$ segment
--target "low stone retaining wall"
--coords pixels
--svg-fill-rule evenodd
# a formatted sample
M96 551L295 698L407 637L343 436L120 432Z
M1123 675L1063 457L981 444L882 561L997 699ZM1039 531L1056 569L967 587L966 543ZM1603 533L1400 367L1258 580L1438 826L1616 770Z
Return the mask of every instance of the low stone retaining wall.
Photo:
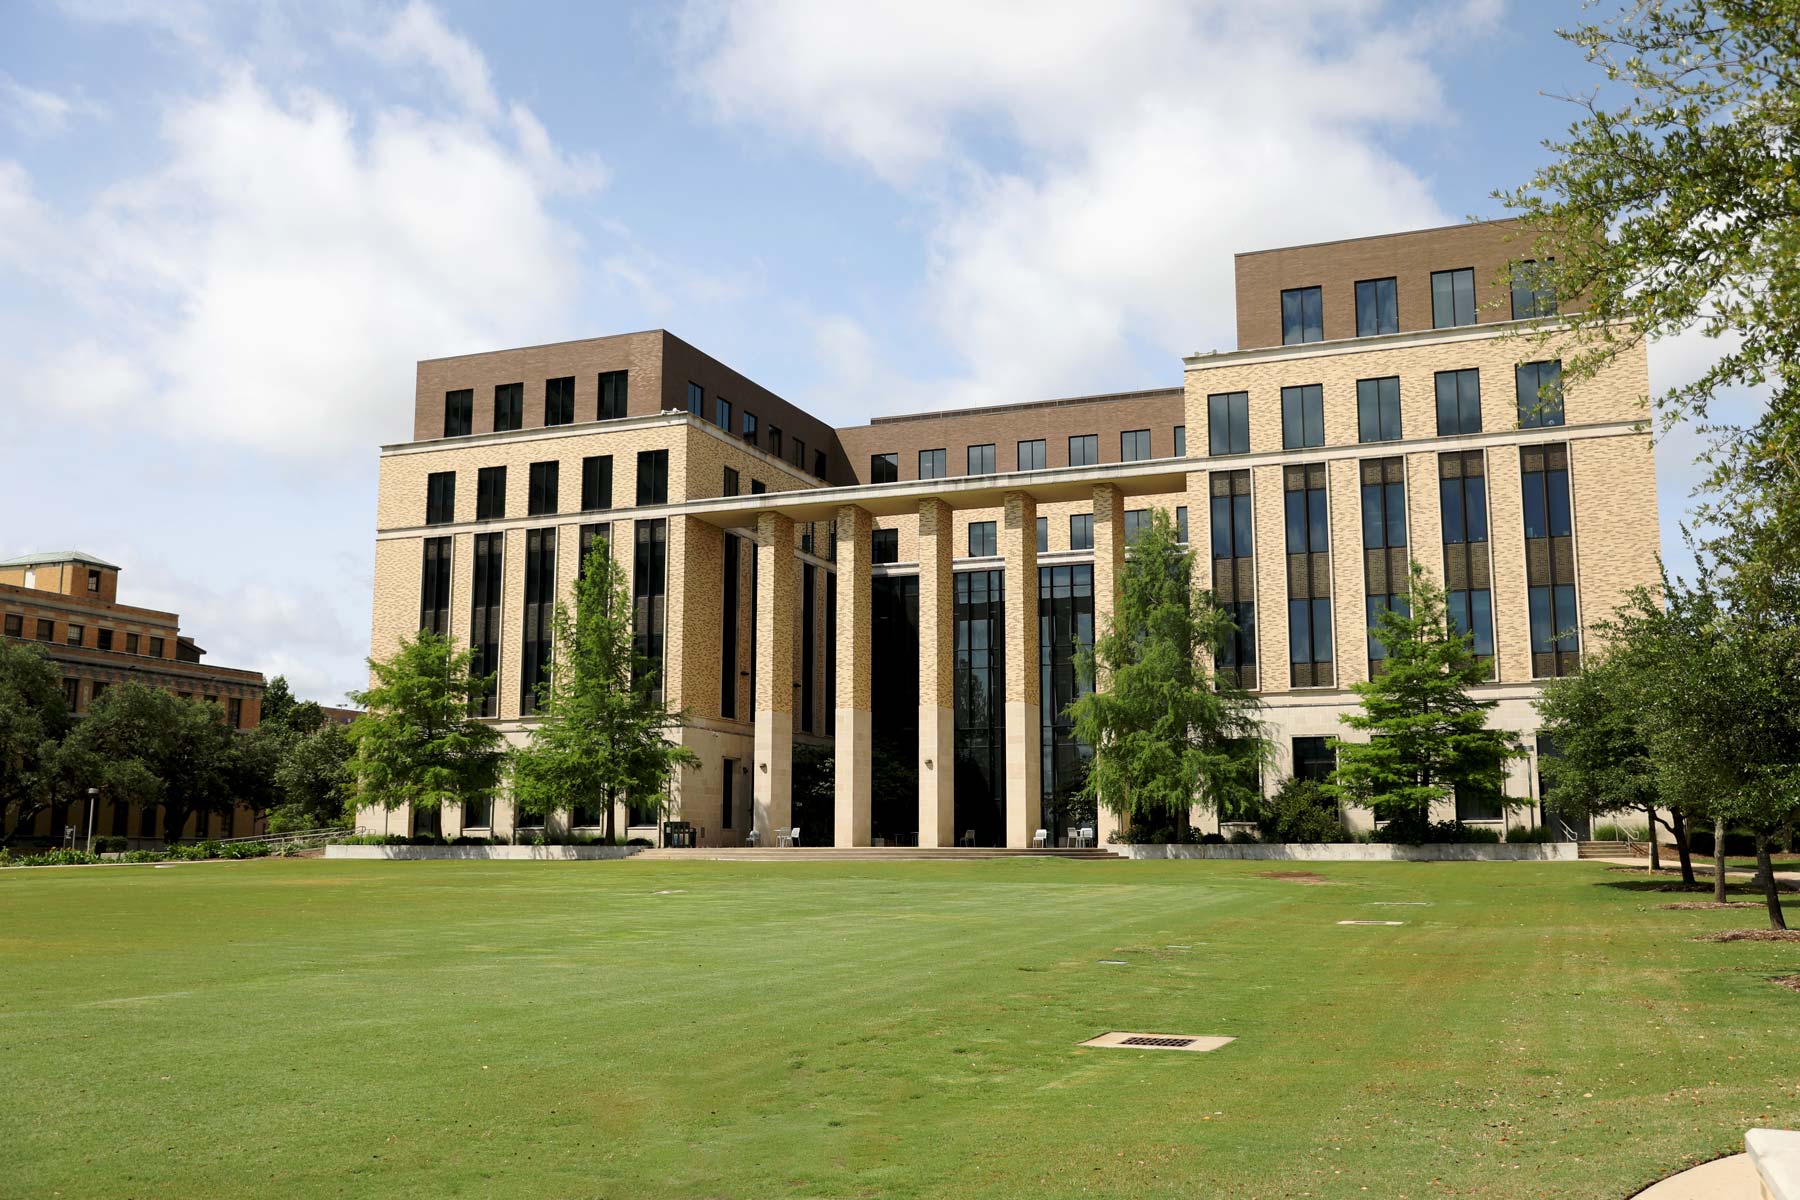
M1188 859L1294 861L1575 861L1579 856L1576 842L1503 844L1473 843L1433 844L1414 846L1378 843L1211 844L1133 844L1108 847L1116 853L1131 859Z
M585 861L623 859L636 852L638 847L612 846L581 846L379 845L333 845L326 847L326 859L391 860L495 860L517 861L538 860L578 860Z

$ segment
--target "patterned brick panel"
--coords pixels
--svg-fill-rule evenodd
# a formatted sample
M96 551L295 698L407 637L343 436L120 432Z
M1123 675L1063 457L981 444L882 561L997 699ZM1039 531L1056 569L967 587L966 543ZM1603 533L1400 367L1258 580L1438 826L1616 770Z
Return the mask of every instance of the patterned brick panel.
M1657 565L1660 543L1652 444L1646 436L1630 436L1572 442L1570 469L1577 564L1578 601L1583 628L1582 652L1590 650L1587 638L1593 624L1610 618L1635 586L1655 587L1658 580Z
M1291 678L1288 641L1285 517L1283 479L1281 466L1261 466L1252 469L1252 508L1256 542L1255 568L1257 581L1257 650L1259 690L1265 693L1288 692Z
M839 577L837 627L838 635L836 705L865 711L871 707L870 637L872 628L872 594L869 565L871 522L867 509L845 505L838 510L836 524L837 539L836 550Z
M1344 688L1368 678L1366 595L1362 553L1361 488L1358 462L1340 459L1329 464L1328 487L1332 573L1334 652L1337 687Z
M794 521L780 514L764 514L757 519L758 569L756 711L792 714L794 703L793 689L797 636L798 563L789 549L794 539Z
M1528 602L1525 570L1521 467L1518 448L1511 446L1494 447L1485 455L1489 508L1489 548L1491 556L1496 658L1501 682L1523 682L1531 679Z

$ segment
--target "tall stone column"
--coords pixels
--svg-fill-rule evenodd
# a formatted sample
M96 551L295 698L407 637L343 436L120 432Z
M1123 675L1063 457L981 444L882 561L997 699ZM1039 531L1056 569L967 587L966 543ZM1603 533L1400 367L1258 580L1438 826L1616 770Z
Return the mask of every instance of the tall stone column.
M1111 629L1125 568L1125 552L1123 522L1124 498L1117 485L1101 484L1093 488L1094 611L1094 629L1097 644ZM1102 807L1096 812L1096 842L1103 847L1121 826L1116 814ZM1097 669L1096 687L1102 691L1108 686L1104 671Z
M919 846L952 846L957 841L954 826L954 644L953 517L949 506L938 499L921 501L918 520L920 697L919 702Z
M1005 568L1004 598L1005 652L1005 834L1008 847L1029 847L1041 820L1041 733L1038 583L1035 498L1023 491L1005 494L999 541Z
M836 519L836 577L835 846L869 846L871 842L872 761L871 674L872 634L871 514L866 509L849 505L839 508Z
M757 623L753 798L753 826L763 838L772 841L776 832L792 826L791 796L796 584L795 529L793 519L777 513L759 514L756 527L757 581Z

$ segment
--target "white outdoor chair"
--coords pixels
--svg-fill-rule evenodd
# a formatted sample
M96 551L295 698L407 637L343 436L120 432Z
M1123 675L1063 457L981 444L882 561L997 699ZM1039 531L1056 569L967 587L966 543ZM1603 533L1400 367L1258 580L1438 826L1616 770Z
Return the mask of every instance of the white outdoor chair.
M1095 831L1093 827L1081 827L1077 834L1079 846L1086 847L1094 844Z
M793 827L779 831L779 838L778 845L782 847L797 846L800 835L800 827Z
M753 829L746 834L746 846L753 848L759 846L759 832Z
M971 829L966 829L961 840L961 845L967 847L973 847L975 844L975 830Z
M1033 848L1046 848L1048 845L1048 830L1041 828L1035 831L1032 844Z

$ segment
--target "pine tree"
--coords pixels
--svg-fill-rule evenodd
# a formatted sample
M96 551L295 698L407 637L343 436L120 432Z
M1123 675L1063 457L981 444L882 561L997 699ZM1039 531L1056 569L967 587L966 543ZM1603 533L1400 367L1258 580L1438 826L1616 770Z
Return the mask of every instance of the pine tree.
M1159 510L1130 550L1110 630L1103 630L1092 652L1078 655L1077 665L1088 691L1071 705L1076 737L1094 750L1082 794L1088 800L1119 815L1133 828L1183 828L1194 804L1227 813L1255 805L1260 768L1268 748L1258 700L1228 676L1211 672L1212 663L1234 629L1229 617L1193 581L1193 554L1178 543L1167 515Z
M1369 741L1336 741L1338 764L1332 778L1333 789L1344 802L1372 809L1378 819L1390 822L1394 836L1424 838L1433 804L1457 796L1502 807L1519 803L1505 797L1503 785L1507 761L1523 755L1516 733L1487 727L1488 715L1497 702L1473 698L1468 689L1488 679L1489 669L1473 652L1472 635L1456 633L1446 618L1445 595L1414 562L1410 568L1410 611L1382 610L1374 633L1387 655L1371 679L1350 685L1361 701L1361 709L1340 718L1348 728L1371 734Z
M700 761L690 750L668 739L683 724L683 715L666 707L654 694L656 665L635 652L632 612L623 569L613 560L605 541L597 539L582 566L575 588L573 612L559 601L553 614L553 663L548 682L540 689L537 723L527 744L510 755L510 783L516 811L540 815L594 804L602 809L605 837L612 839L614 801L629 797L640 804L660 806L675 768Z
M470 715L491 681L471 673L473 650L455 651L447 637L422 629L415 638L405 640L386 662L368 661L376 683L366 691L350 693L352 701L368 710L353 723L348 734L357 751L351 765L360 788L360 802L392 810L404 804L426 812L493 796L502 757L500 733Z

